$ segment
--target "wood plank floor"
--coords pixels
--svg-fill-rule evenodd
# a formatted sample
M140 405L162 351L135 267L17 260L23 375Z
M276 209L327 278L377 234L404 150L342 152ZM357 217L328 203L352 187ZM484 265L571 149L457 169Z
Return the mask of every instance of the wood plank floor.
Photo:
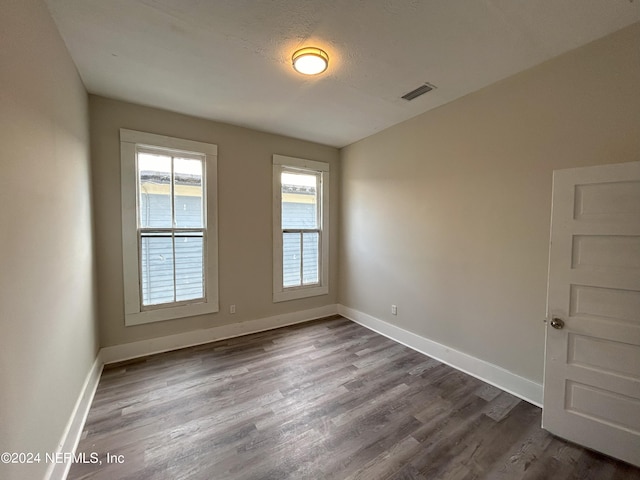
M91 459L94 453L102 464L74 463L68 479L204 479L246 480L251 479L388 479L392 480L441 479L640 479L640 470L551 436L539 427L542 410L338 316L328 319L158 355L107 368L102 375L78 450ZM106 463L106 453L119 457L124 463Z

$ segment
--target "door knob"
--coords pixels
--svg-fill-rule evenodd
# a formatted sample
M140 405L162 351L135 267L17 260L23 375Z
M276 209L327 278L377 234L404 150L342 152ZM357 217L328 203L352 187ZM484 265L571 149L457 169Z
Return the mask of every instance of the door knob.
M555 317L551 320L551 322L550 323L553 328L558 329L562 329L564 326L565 325L563 320L559 318Z

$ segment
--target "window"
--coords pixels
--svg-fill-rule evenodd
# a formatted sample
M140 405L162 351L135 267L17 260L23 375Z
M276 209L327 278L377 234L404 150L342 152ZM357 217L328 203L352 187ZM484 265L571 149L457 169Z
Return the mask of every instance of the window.
M274 286L273 301L277 302L319 295L328 294L328 265L329 251L328 238L329 164L278 155L273 155L274 217Z
M125 325L133 325L203 314L218 311L217 264L216 191L217 149L215 145L120 129L121 147L123 260L125 295Z

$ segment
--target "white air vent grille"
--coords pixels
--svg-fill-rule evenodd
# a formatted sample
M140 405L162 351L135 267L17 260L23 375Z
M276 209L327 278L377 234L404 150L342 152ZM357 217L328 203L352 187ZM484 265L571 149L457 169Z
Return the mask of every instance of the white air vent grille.
M400 98L410 101L436 88L434 85L425 82L424 84L413 90L407 93Z

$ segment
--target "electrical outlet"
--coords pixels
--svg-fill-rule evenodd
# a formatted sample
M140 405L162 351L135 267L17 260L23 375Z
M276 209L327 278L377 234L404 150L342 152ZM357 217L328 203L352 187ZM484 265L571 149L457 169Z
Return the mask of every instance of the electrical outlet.
M391 312L393 315L397 315L397 307L396 305L392 305L391 308Z
M237 305L234 304L230 305L229 310L230 314L235 314L236 312L236 306Z

